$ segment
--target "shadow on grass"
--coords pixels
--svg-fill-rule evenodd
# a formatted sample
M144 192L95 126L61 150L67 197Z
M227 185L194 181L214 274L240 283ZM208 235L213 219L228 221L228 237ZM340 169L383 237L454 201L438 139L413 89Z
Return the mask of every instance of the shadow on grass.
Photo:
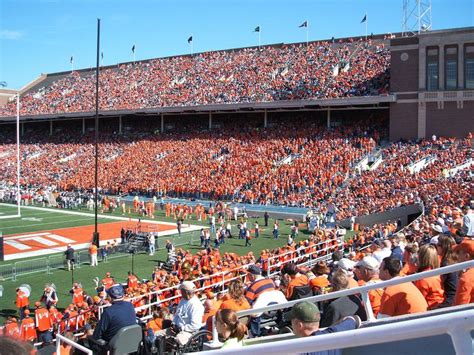
M0 316L6 318L10 316L17 316L18 314L17 309L2 309L0 312Z

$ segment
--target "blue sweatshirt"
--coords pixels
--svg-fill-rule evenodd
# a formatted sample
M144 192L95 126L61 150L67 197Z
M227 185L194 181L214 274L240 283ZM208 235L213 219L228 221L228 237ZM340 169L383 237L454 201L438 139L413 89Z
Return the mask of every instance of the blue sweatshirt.
M136 324L136 316L135 311L133 306L130 302L122 301L118 301L114 303L113 302L112 306L105 309L99 321L93 334L93 338L98 339L102 339L106 341L110 341L113 337L121 328L135 324Z

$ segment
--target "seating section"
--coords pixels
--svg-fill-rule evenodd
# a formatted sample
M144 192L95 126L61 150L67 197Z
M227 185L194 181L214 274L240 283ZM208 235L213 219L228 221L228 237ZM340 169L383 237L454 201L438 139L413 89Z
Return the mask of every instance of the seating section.
M161 135L148 134L139 136L129 135L125 136L103 135L99 145L100 153L99 186L111 193L153 192L182 197L202 197L216 199L225 199L262 204L271 203L306 206L330 196L333 187L340 185L351 170L351 166L375 147L377 138L382 134L370 126L370 121L329 131L318 125L309 125L302 119L282 122L267 129L250 128L241 129L242 122L215 132L200 132L172 133ZM94 182L94 148L92 137L83 137L65 133L51 137L32 134L31 138L24 138L21 150L23 179L33 186L58 186L62 189L92 189ZM13 182L16 175L16 144L4 144L0 161L0 175ZM298 157L289 164L279 165L275 164L293 153L298 153ZM365 129L374 134L365 135Z
M103 69L100 75L100 110L124 110L162 107L287 100L377 95L388 93L390 52L385 46L386 42L381 40L351 41L337 43L323 42L312 42L307 45L295 44L268 46L261 49L253 48L202 53L192 56L179 56L167 58L159 58L143 62L123 64ZM21 115L54 114L76 112L90 112L95 110L95 72L91 70L74 71L68 75L60 74L55 81L48 77L43 87L40 83L21 97ZM12 102L5 107L0 108L0 116L12 116L16 114L16 104Z

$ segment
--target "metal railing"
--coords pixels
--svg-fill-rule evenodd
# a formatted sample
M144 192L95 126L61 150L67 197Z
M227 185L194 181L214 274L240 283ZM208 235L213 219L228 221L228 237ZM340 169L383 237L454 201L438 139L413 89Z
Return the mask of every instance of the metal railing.
M45 273L49 274L54 270L63 269L67 269L64 253L60 253L58 254L54 254L47 257L37 258L20 261L15 262L11 264L6 264L0 265L0 280L6 280L11 279L12 281L16 281L17 277L39 273ZM80 250L75 253L75 262L74 267L79 269L82 265L90 263L88 250ZM128 250L125 246L119 245L117 249L112 253L109 253L106 259L104 261L99 255L99 261L105 262L109 259L130 256Z
M357 294L361 294L365 306L369 319L374 319L373 313L371 311L372 309L368 295L369 291L378 289L382 289L387 287L409 282L415 281L426 278L445 274L455 272L474 267L474 261L466 261L468 262L459 263L432 270L401 277L397 277L390 280L369 284L359 287L343 290L322 295L314 296L303 299L314 303L342 297ZM259 308L242 311L237 312L239 317L242 317L250 315L288 308L302 301L301 298L300 300L290 301L286 303Z
M381 325L336 333L286 340L276 341L239 348L206 351L199 353L204 355L213 354L270 354L274 355L281 354L291 354L350 348L407 340L446 334L450 336L456 354L472 354L474 349L470 332L474 327L474 310L451 313Z
M65 343L82 352L89 355L93 355L93 351L69 339L65 337L60 334L56 334L56 354L61 354L61 343Z
M59 253L44 257L24 260L8 264L0 264L0 280L9 280L16 281L17 277L39 273L45 273L49 274L54 270L63 269L67 268L64 253ZM198 231L183 232L180 237L179 234L156 238L156 247L160 249L164 248L166 243L166 239L170 239L175 246L190 245L199 245L200 240ZM98 257L98 262L106 262L113 259L130 256L128 244L118 244L109 251L106 258L102 258L99 250ZM85 264L90 264L90 259L88 249L82 249L75 252L75 268L80 268Z
M314 264L314 255L319 260L321 252L326 252L326 255L330 255L329 251L333 250L343 250L344 246L344 237L336 237L332 239L328 239L310 246L305 247L300 249L303 253L298 253L298 249L294 251L290 251L285 253L269 257L267 260L268 264L268 277L271 277L280 272L280 267L287 263L291 261L297 262L302 258L308 258L310 259L302 263L298 263L299 266L305 266ZM288 260L281 261L280 259L287 256L293 254L297 254L297 256ZM308 252L307 251L321 246L324 245L324 248ZM331 244L335 242L337 244ZM272 268L274 271L272 274Z
M387 287L431 277L459 271L474 267L474 260L461 263L455 264L440 268L411 275L402 277L397 277L390 280L367 284L363 286L334 292L322 295L318 295L284 303L258 308L251 309L237 312L237 316L240 318L277 310L287 309L304 300L310 302L315 303L356 294L361 294L362 300L367 314L368 322L375 319L368 294L372 290L383 289ZM217 331L214 324L213 326L213 335L212 346L214 349L219 342L217 338ZM326 349L330 349L339 348L336 345L335 347ZM213 318L213 324L215 323Z
M272 266L276 269L287 263L293 262L297 262L302 258L308 258L310 259L298 264L300 266L312 265L320 261L326 261L330 259L332 254L328 252L335 247L339 248L343 243L340 236L335 238L327 240L314 245L303 248L305 250L310 249L323 244L327 245L331 242L337 242L337 245L327 246L325 248L305 254L299 255ZM174 295L160 300L159 296L164 293L172 293L179 288L179 284L167 288L154 291L140 296L134 297L129 299L130 302L140 301L146 298L147 304L140 306L134 308L137 313L142 312L141 320L151 318L152 307L175 300L181 297L180 295ZM245 272L250 264L247 264L233 269L194 279L193 282L219 279L220 281L195 289L197 292L211 289L218 288L220 293L226 292L226 286L233 280L245 277ZM99 306L98 318L100 319L104 309L111 305ZM296 250L279 255L280 256L297 253ZM269 277L274 276L280 272L269 273ZM318 253L324 253L324 255L316 257ZM157 297L156 301L152 302L153 297ZM233 274L237 276L229 276Z

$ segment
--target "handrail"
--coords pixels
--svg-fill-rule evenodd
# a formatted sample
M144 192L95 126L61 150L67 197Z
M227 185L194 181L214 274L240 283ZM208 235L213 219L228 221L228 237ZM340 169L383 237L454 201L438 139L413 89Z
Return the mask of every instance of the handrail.
M246 270L251 264L245 264L232 269L205 276L192 280L193 282L217 278L221 278L221 280L213 284L202 287L196 290L203 290L221 285L223 292L225 289L225 284L233 280L241 277L242 275L233 276L232 278L226 278L229 274ZM164 292L172 291L179 288L179 284L166 288L150 292L144 295L137 296L127 299L127 301L132 302L141 300L146 297L147 297L150 303L135 308L136 313L137 312L148 309L151 310L151 307L166 302L171 301L182 296L178 295L174 295L164 299L159 299L155 302L151 303L150 300L155 294L157 297ZM326 246L326 248L314 251L307 254L299 255L286 261L283 263L279 262L270 266L269 262L269 276L273 276L270 272L271 268L278 268L283 264L298 260L303 257L311 257L316 254L326 251L326 252L333 246ZM329 239L310 246L304 247L304 250L315 247L322 244L327 244L335 241L337 242L336 247L343 246L343 238L335 236L335 238ZM98 310L98 318L100 319L104 309L111 306L109 305L101 305ZM299 265L307 264L315 261L319 261L322 257L318 255L318 257ZM297 250L274 256L276 257L280 257L284 255L293 254L299 252ZM329 254L323 255L323 257L327 256Z
M363 286L334 292L322 295L312 296L304 299L304 301L314 302L313 303L355 294L368 294L369 291L409 282L453 272L457 272L466 269L474 267L474 260L473 260L455 264L432 270L422 272L407 276L397 277L390 280L369 284ZM296 304L303 301L301 299L300 300L290 301L285 303L258 308L236 312L239 317L292 307ZM369 308L371 309L370 301L368 301Z
M62 342L66 343L79 350L89 355L93 355L93 351L69 339L65 337L58 333L56 335L56 354L61 354L60 348L61 342Z
M456 354L473 354L473 347L470 332L474 327L474 309L462 312L458 312L393 323L330 334L294 339L277 341L245 347L200 352L204 355L213 354L260 354L290 354L349 348L406 340L445 334L449 334L452 339Z
M325 251L327 256L328 255L327 251L334 247L338 248L340 247L344 248L344 243L343 238L335 237L337 238L326 241L321 242L312 246L305 247L305 249L312 248L318 245L322 244L326 244L326 248L316 250L309 253L306 253L301 255L299 254L295 257L285 261L281 262L279 261L276 263L268 266L268 277L274 276L274 273L271 272L271 268L276 269L285 264L289 263L293 261L297 261L301 258L306 257L310 257L311 260L309 261L310 264L314 260L312 256L316 254L317 258L319 258L318 254ZM282 256L288 254L298 253L298 249L284 254L273 256L274 259ZM338 243L335 245L327 245L331 241L335 241ZM298 266L301 266L308 263L308 262L303 263L305 264L298 263Z

